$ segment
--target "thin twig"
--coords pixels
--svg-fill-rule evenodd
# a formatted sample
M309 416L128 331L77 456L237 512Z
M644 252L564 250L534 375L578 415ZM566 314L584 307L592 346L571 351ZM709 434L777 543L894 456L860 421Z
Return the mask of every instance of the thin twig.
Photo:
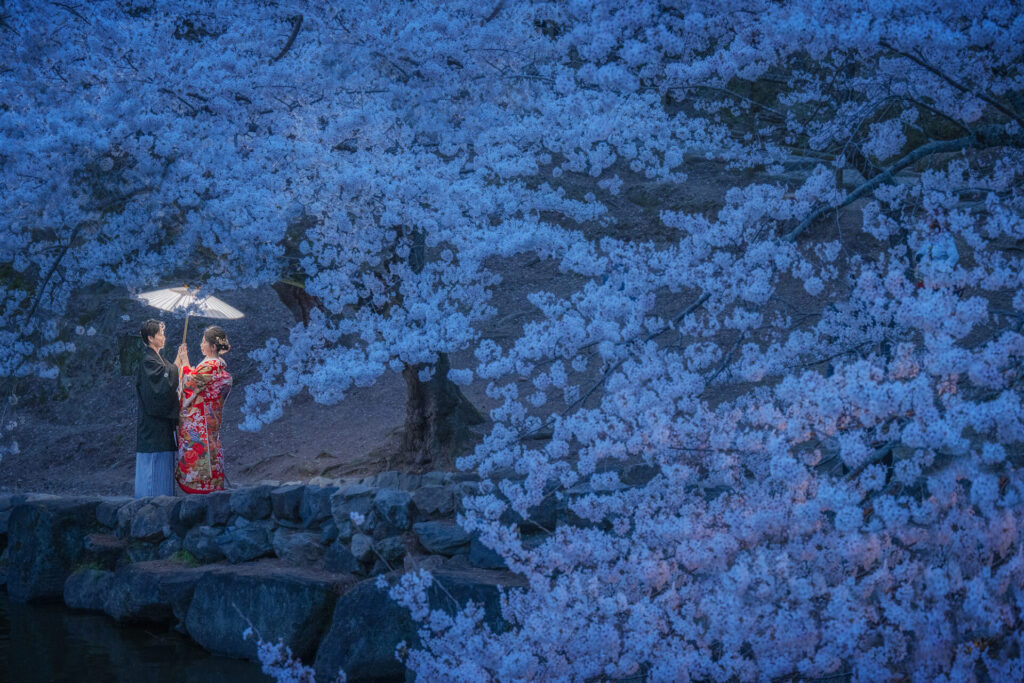
M86 23L91 25L91 23L88 19L78 12L76 8L75 8L70 5L60 2L52 2L53 5L61 8L72 14L80 19Z
M272 64L280 60L289 51L296 39L303 22L303 15L299 14L292 17L292 21L293 25L291 33L283 48L278 55L270 60L269 64Z

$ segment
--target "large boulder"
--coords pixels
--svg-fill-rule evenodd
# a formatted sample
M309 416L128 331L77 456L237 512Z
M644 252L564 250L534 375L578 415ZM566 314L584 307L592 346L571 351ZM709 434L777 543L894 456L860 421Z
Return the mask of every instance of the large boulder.
M468 559L471 565L480 569L508 569L505 561L497 552L482 542L478 536L474 534L470 543Z
M158 555L158 546L154 543L138 541L128 543L124 555L124 560L128 563L145 562L157 559Z
M500 520L505 524L518 524L525 532L546 531L552 531L558 522L559 504L554 495L546 495L539 504L528 509L525 518L509 507L502 514Z
M363 573L363 569L358 561L345 543L341 542L335 542L328 547L323 557L323 566L325 570L336 573L355 574Z
M397 537L389 537L375 542L374 546L381 560L389 571L403 565L402 561L407 553L407 550L404 538L395 536Z
M244 526L240 524L225 530L218 536L217 541L221 550L230 562L235 563L248 562L272 554L273 546L269 522L255 522Z
M63 600L67 606L76 609L95 611L103 611L105 602L113 587L115 580L113 571L88 568L73 572L65 582L63 590Z
M89 559L84 543L85 535L102 530L95 516L99 499L67 498L32 502L19 505L12 510L8 524L8 545L7 590L12 600L19 602L38 600L53 600L62 598L65 581L77 565Z
M103 605L103 610L117 621L123 623L183 623L196 586L202 577L212 569L208 567L191 568L180 563L166 560L155 560L128 565L116 573Z
M352 537L350 549L353 555L359 563L364 563L371 562L375 557L373 545L373 539L364 534L356 534Z
M421 477L421 487L440 486L447 484L451 481L450 473L439 471L431 471L424 473Z
M349 577L308 569L285 566L277 561L269 560L232 567L220 567L209 572L198 582L185 622L188 633L195 641L210 651L231 656L256 659L256 638L244 639L243 634L250 625L267 643L282 640L297 657L308 658L312 656L330 619L337 596L355 581Z
M231 491L216 491L203 496L206 502L207 512L206 523L209 525L223 525L229 522L232 512L231 500L233 495Z
M221 531L209 526L198 526L189 530L184 538L183 548L200 562L205 563L218 561L224 558L224 553L217 541Z
M291 522L299 522L301 518L301 505L306 487L298 484L290 484L273 489L270 493L272 511L275 518Z
M178 528L178 511L183 499L170 496L158 496L146 499L146 503L136 510L131 519L129 531L131 538L146 541L157 541L172 535L172 526Z
M191 495L182 499L178 512L178 519L181 526L188 529L200 524L207 518L208 509L208 500L209 496L199 495ZM224 500L229 501L225 496Z
M104 533L91 533L84 536L84 547L95 563L106 569L114 569L125 554L129 544L126 539L121 539L112 534Z
M317 680L333 680L339 669L344 669L349 680L402 680L406 673L405 668L395 657L395 646L403 640L412 648L418 645L417 624L412 620L408 611L389 597L386 589L378 588L374 578L363 581L338 599L330 628L320 644L315 661ZM525 586L521 579L507 572L464 571L458 572L441 570L434 573L436 583L427 591L431 607L452 613L456 610L452 597L461 609L469 600L483 605L487 623L498 632L507 627L500 615L499 588ZM391 582L397 580L399 573L387 575Z
M272 511L272 506L270 494L274 487L269 485L259 485L235 490L231 492L230 504L232 512L248 520L259 520L268 518Z
M324 553L324 547L320 540L320 535L315 533L298 531L287 529L278 529L273 536L273 547L275 555L288 564L299 566L311 566L317 563Z
M455 509L455 494L456 490L454 486L424 486L412 492L412 501L418 513L419 519L433 519L453 516Z
M319 534L322 543L326 544L338 538L339 534L339 526L331 519L324 522Z
M137 511L149 503L150 498L140 498L131 500L126 503L119 506L116 512L116 532L119 537L128 537L130 533L132 522Z
M346 520L336 524L332 520L324 524L322 531L322 537L326 540L339 540L345 542L351 541L353 535L359 532L359 528L350 520ZM333 539L328 537L333 535Z
M331 498L338 489L334 487L313 486L305 486L300 507L300 518L305 526L317 526L332 517L331 506Z
M166 559L171 557L180 552L183 547L183 541L181 537L175 536L171 536L160 543L156 552L156 556L161 559Z
M379 489L373 500L373 512L377 518L378 522L373 528L373 534L378 540L405 532L412 526L412 497L408 492L396 489Z
M435 521L419 522L413 526L413 530L423 547L429 552L449 556L462 552L468 552L472 535L453 522Z
M100 524L111 529L116 529L118 525L118 513L121 507L133 501L131 497L111 497L109 498L104 498L97 507L96 516Z
M351 512L355 512L365 516L371 509L376 490L360 484L350 484L339 488L331 497L331 503L332 515L339 526L344 522L349 521Z

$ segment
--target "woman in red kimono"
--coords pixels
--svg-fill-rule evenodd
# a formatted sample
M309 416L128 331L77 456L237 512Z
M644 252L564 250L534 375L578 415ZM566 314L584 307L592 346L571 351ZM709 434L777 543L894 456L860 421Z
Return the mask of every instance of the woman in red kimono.
M221 356L231 348L226 335L219 326L211 326L205 330L200 348L206 358L194 368L183 366L181 382L182 390L178 434L178 455L175 470L175 479L179 487L187 493L203 494L224 489L225 481L219 432L221 424L223 406L232 386L232 379Z

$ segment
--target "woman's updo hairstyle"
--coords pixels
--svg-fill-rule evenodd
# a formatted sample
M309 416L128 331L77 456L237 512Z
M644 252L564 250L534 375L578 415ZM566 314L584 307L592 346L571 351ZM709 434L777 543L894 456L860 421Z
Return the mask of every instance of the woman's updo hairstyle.
M204 332L204 340L211 346L217 350L219 356L230 350L231 346L224 330L218 326L209 326Z

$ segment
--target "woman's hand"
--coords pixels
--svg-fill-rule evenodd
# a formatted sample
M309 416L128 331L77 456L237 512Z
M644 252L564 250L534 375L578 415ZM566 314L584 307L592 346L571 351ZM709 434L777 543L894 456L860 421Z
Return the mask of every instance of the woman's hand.
M187 343L182 343L178 349L176 358L174 363L180 371L183 367L189 367L189 362L187 348Z

